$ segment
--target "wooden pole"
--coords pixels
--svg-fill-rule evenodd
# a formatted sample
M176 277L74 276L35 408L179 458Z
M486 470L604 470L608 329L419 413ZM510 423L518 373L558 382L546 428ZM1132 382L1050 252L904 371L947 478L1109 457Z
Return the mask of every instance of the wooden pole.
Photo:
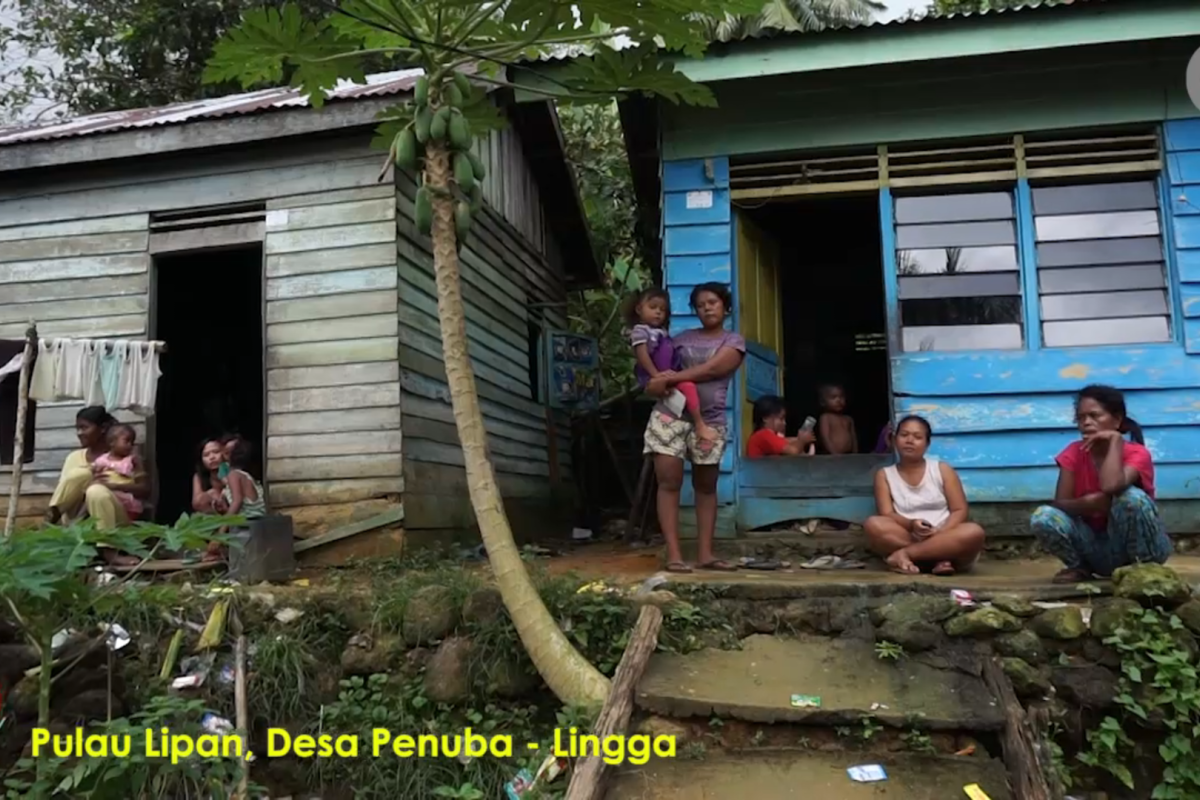
M1014 692L1011 681L995 658L985 658L982 676L1004 715L1005 725L1001 740L1003 758L1008 770L1010 783L1014 796L1023 800L1052 800L1052 795L1037 755L1034 738L1029 728L1026 715Z
M644 507L647 502L654 474L653 461L651 457L643 457L643 463L636 489L630 503L630 510L624 536L625 542L632 542L638 539L647 539L644 528L645 515ZM640 534L637 523L641 523Z
M631 637L614 676L608 697L594 726L594 733L603 741L607 736L624 734L631 716L635 689L657 644L657 638L663 619L662 610L653 605L643 605L641 609ZM599 800L603 797L606 765L603 757L593 755L577 760L564 800Z
M25 429L28 410L30 373L36 345L37 335L36 325L31 321L27 330L22 364L19 376L18 399L14 445L12 481L4 530L5 539L10 537L14 530L23 472L23 465L25 453Z
M237 797L241 800L249 800L249 777L250 763L248 759L249 749L249 720L246 679L246 660L247 642L244 634L239 634L236 640L235 651L235 704L236 726L242 738L244 759Z

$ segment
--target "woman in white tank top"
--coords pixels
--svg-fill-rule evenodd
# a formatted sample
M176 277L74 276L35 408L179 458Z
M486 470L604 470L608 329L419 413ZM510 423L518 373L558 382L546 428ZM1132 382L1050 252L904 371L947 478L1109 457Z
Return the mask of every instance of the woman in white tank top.
M907 416L899 422L895 434L896 463L877 472L875 478L876 515L867 520L864 527L873 550L886 559L890 568L902 574L916 574L925 568L937 575L951 575L972 568L984 546L985 532L979 525L968 521L968 505L960 479L951 466L925 456L933 433L928 421L919 416Z

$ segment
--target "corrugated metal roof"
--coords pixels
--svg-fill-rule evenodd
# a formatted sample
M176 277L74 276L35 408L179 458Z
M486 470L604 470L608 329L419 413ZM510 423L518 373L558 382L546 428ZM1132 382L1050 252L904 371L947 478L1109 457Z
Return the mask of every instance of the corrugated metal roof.
M308 101L296 87L279 87L252 92L180 103L154 108L134 109L89 115L51 123L0 128L0 146L97 134L140 128L176 124L202 119L212 119L236 115L245 115L273 110L308 106ZM326 94L330 101L346 100L364 97L383 97L410 92L423 70L411 69L368 76L366 85L345 81Z

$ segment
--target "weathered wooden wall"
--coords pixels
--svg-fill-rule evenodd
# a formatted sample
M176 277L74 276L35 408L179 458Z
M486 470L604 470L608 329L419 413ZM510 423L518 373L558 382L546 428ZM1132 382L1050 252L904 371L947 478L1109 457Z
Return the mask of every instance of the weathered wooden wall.
M541 316L530 305L566 302L561 276L499 214L487 208L476 216L471 238L460 254L463 297L467 308L468 344L489 437L489 448L510 516L528 510L542 520L556 493L552 485L551 440L554 436L561 481L569 480L569 446L565 419L557 414L554 432L548 437L545 406L536 399L529 366L538 355L530 348L530 326ZM403 174L399 179L396 193L400 290L400 354L406 526L410 528L469 528L475 522L467 497L466 480L443 367L432 259L428 239L417 234L412 218L415 184ZM561 305L543 309L547 325L565 328L565 309Z

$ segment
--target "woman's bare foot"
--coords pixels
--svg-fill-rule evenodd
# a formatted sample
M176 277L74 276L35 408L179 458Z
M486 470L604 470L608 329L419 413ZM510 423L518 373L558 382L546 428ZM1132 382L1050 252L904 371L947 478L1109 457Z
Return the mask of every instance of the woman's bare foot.
M940 561L933 567L931 571L933 575L942 576L952 576L956 574L956 570L952 562L948 561Z
M886 562L893 571L902 574L918 574L920 571L907 554L904 549L894 551L891 555L887 557Z

